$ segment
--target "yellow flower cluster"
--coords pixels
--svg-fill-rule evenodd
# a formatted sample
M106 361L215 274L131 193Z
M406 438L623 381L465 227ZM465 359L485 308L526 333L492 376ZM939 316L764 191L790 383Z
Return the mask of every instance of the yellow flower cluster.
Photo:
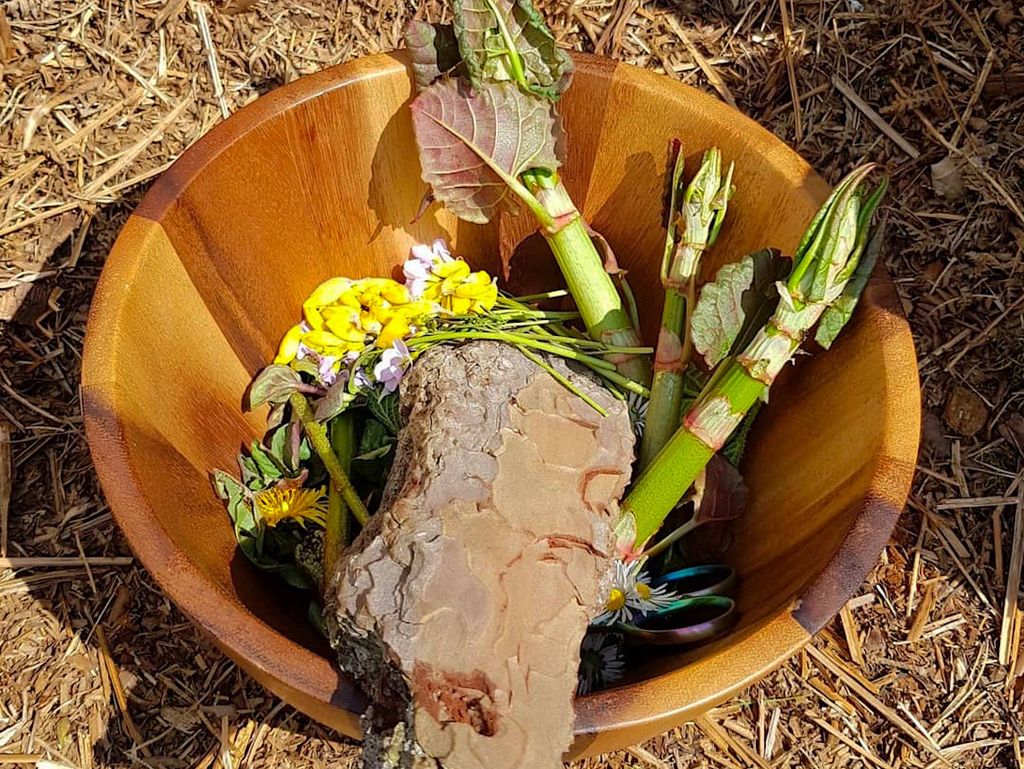
M442 262L435 261L430 272L425 278L422 299L438 303L443 309L456 314L483 313L493 308L497 299L497 287L491 277L484 271L472 272L466 262L460 259Z
M285 365L295 359L302 344L320 356L340 358L350 352L358 352L373 343L380 348L390 347L394 341L408 335L414 322L433 310L432 302L423 300L413 301L405 286L391 279L371 278L356 280L341 277L328 280L315 289L303 305L304 322L293 327L282 340L275 363Z

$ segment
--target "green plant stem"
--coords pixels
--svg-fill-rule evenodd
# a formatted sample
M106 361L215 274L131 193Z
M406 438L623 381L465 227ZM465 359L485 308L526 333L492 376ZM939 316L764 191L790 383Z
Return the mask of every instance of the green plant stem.
M349 541L349 532L348 507L335 483L329 487L328 506L324 538L324 576L325 584L333 573L340 554ZM331 422L330 439L331 447L346 475L351 469L351 461L355 452L356 442L355 426L352 414L344 411Z
M301 393L293 393L288 401L302 425L314 450L322 461L332 481L332 485L336 486L342 498L360 525L365 526L369 519L369 514L362 500L351 483L337 456L332 449L325 426L316 420L306 398Z
M687 315L688 300L675 286L669 286L666 292L654 369L654 375L640 452L640 469L646 467L678 428L681 412L683 393L683 373L685 365L681 355L680 331L688 330Z
M622 503L620 521L616 528L620 535L632 532L633 541L624 543L626 547L641 547L658 530L669 513L686 492L717 450L695 434L688 425L702 405L720 397L728 401L731 421L736 422L762 397L767 388L765 384L753 378L738 361L730 359L727 369L714 388L690 409L683 423L638 478ZM736 426L732 424L723 428L724 435L719 435L721 445Z
M565 387L590 406L602 416L607 416L607 411L589 396L578 388L568 379L525 346L517 345L517 348L523 355L546 371L560 384Z
M681 539L687 534L694 530L700 525L695 517L689 520L652 546L641 553L640 557L647 558L652 558L664 552Z
M642 347L642 341L628 314L579 213L564 186L555 174L528 172L523 176L527 186L554 222L542 230L576 303L588 332L594 339L617 347ZM624 355L617 365L621 374L646 387L651 381L650 363L645 356Z
M621 515L615 526L618 547L627 553L635 553L655 533L716 451L721 448L789 361L805 337L823 315L845 293L869 239L870 220L885 191L885 181L865 199L863 185L872 168L871 164L854 169L839 185L813 219L798 248L794 268L799 280L787 284L788 292L767 324L757 332L741 354L720 363L701 395L683 418L682 425L643 471L621 505Z

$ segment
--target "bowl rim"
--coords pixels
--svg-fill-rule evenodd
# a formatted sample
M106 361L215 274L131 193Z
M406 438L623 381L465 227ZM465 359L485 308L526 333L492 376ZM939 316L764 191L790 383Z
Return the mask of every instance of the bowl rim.
M277 693L303 711L320 703L358 714L363 702L329 661L286 637L231 600L181 551L158 521L130 461L116 404L112 341L121 322L123 287L137 270L147 241L162 234L160 219L179 194L219 153L267 120L306 101L367 78L388 76L407 67L401 53L382 53L361 58L302 77L252 101L193 143L152 185L121 231L103 268L88 317L82 363L81 396L86 437L100 483L115 518L140 562L180 609L251 675L278 683ZM866 496L839 550L791 605L782 607L728 646L733 663L704 659L659 676L576 698L576 730L578 745L606 731L666 727L715 705L782 664L835 615L866 578L890 536L910 489L919 440L920 393L913 341L893 284L882 268L875 274L862 300L883 323L898 326L883 338L885 403L883 441ZM578 69L596 71L625 68L642 87L669 89L707 109L729 112L741 127L776 143L801 173L821 181L807 163L787 145L745 115L701 91L645 69L590 54L573 53ZM714 680L699 685L699 676L714 675Z

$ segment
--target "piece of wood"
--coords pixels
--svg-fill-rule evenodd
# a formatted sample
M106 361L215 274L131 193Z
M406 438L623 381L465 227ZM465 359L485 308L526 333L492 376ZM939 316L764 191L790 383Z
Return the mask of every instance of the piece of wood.
M9 513L12 490L12 476L13 470L11 446L11 426L5 421L0 420L0 557L5 557L7 553L8 539Z
M366 702L348 677L338 677L330 649L307 622L305 603L282 600L274 579L237 557L231 526L206 477L210 469L234 467L238 447L264 432L264 415L241 413L239 403L252 375L267 362L310 291L329 275L387 275L406 258L410 245L443 237L476 268L502 275L501 253L511 258L512 276L550 290L558 278L557 266L526 216L504 217L488 226L462 224L436 206L410 225L423 194L407 106L412 86L401 56L379 54L301 78L239 110L188 149L153 185L118 237L93 300L83 359L82 398L86 432L108 504L133 550L170 597L250 674L292 705L352 737ZM881 267L870 282L851 323L829 353L804 356L773 387L771 404L763 410L743 465L752 500L729 556L740 577L737 633L713 647L651 656L621 688L577 699L575 756L621 749L688 721L781 663L831 620L867 577L903 508L917 456L920 393L912 340L892 284ZM703 262L706 278L727 262L767 244L791 253L829 188L800 158L770 133L715 98L663 76L598 57L579 55L573 84L559 105L570 139L561 175L582 213L616 250L642 308L659 307L665 147L673 136L682 139L694 172L701 150L716 143L736 168L737 187L726 226ZM644 311L645 334L655 339L658 314ZM186 3L164 3L178 15Z
M1007 580L1004 598L1000 633L999 652L1000 664L1008 665L1011 655L1011 643L1014 617L1018 609L1018 600L1022 575L1024 568L1024 488L1020 488L1018 494L1011 540L1012 544L1011 555L1007 571ZM1017 484L1024 475L1023 470L1017 479Z
M71 567L80 566L84 567L125 566L131 565L135 559L131 557L90 557L61 556L57 557L0 557L0 569L49 568Z
M869 121L877 127L901 149L914 160L920 157L920 151L914 146L874 109L857 94L850 85L836 75L832 81L835 88L866 116Z
M632 468L634 436L625 402L616 400L592 377L574 373L558 359L546 361L609 412L605 418L515 348L495 342L475 342L459 347L427 350L402 382L401 407L405 422L381 506L330 577L325 618L342 667L361 683L373 706L365 719L365 769L391 769L385 755L395 751L410 764L468 769L559 769L572 740L579 649L590 620L602 611L615 548L612 525Z
M912 643L921 639L931 611L935 603L935 596L936 582L931 582L926 587L924 596L919 606L907 636L907 641Z

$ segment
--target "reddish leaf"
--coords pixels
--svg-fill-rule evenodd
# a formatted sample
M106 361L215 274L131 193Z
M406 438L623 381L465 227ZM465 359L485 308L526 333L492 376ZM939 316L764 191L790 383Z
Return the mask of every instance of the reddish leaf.
M433 189L435 197L460 218L475 223L487 223L501 207L511 205L510 191L529 199L529 194L517 177L529 168L557 169L560 164L556 154L556 136L561 132L560 121L545 99L524 93L511 83L490 83L474 91L456 81L442 79L422 91L411 105L417 143L419 147L423 178Z
M698 525L729 520L739 517L745 511L748 497L748 490L737 468L720 455L716 454L697 478L694 484L695 519Z

